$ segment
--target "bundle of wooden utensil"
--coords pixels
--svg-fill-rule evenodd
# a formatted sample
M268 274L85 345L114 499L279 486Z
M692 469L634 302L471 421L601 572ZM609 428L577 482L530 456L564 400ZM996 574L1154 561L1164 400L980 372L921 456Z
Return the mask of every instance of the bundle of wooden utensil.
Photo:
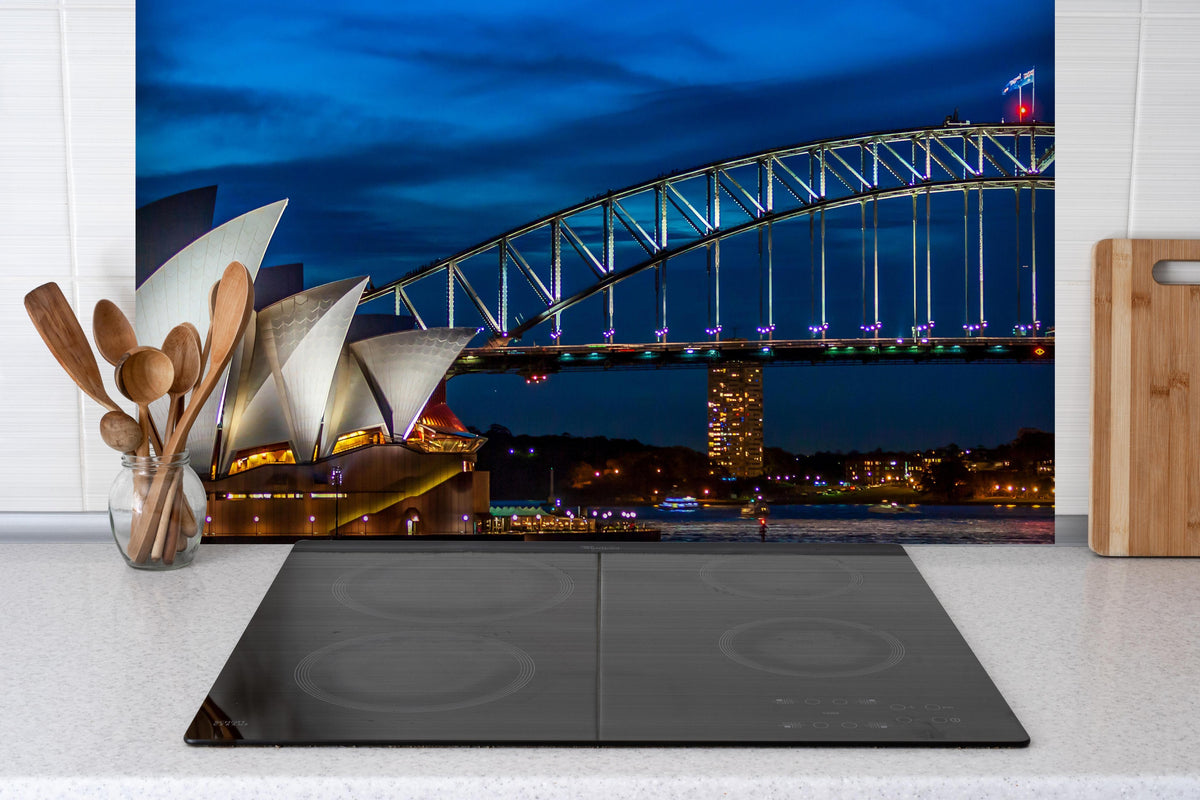
M123 395L138 406L138 420L125 413L106 393L94 353L75 314L56 283L43 284L26 295L23 301L33 324L57 361L83 392L108 410L100 422L101 437L109 447L130 455L149 456L151 446L161 462L168 462L185 448L189 432L209 396L220 382L253 312L253 283L244 265L232 261L210 293L210 328L202 344L197 328L187 321L170 330L160 348L139 345L129 319L108 299L97 302L92 323L96 345L104 359L115 368L115 383ZM138 565L154 559L169 564L186 537L197 535L200 527L183 498L180 472L161 470L146 474L136 488L143 501L132 519L127 556ZM165 395L170 400L164 429L160 433L151 417L148 406Z

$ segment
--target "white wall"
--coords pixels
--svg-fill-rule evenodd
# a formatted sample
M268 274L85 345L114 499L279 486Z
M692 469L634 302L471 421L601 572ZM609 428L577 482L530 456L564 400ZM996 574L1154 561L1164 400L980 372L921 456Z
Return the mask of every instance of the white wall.
M1091 247L1096 241L1107 237L1200 238L1200 139L1193 128L1200 119L1200 4L1192 0L1059 0L1056 9L1056 371L1057 513L1080 514L1087 512L1089 455Z
M108 297L132 312L134 259L134 0L0 0L0 440L5 452L0 464L0 510L98 510L106 507L108 489L120 459L99 440L98 423L102 410L73 387L33 330L21 302L25 293L42 282L57 281L90 330L91 310L97 298Z
M20 302L24 294L39 283L55 279L88 321L96 298L108 296L132 312L134 201L134 0L0 0L0 342L0 437L6 456L0 464L0 510L102 510L118 460L97 438L98 408L70 385L31 328ZM1086 514L1088 482L1090 251L1095 240L1113 236L1172 237L1200 236L1200 140L1188 126L1200 120L1200 5L1194 0L1059 0L1057 7L1056 368L1058 513Z

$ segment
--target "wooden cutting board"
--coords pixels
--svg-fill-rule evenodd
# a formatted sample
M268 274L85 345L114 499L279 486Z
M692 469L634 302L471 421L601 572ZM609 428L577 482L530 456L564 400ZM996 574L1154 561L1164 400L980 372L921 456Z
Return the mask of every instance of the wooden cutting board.
M1089 546L1099 554L1117 556L1200 556L1200 285L1160 284L1151 273L1159 261L1200 261L1200 241L1111 239L1099 242L1094 250L1092 447Z

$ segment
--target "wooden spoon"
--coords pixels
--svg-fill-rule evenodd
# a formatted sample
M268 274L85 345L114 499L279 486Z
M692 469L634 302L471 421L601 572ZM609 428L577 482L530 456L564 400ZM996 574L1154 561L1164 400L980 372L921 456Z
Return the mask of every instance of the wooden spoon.
M185 323L176 326L169 331L162 345L162 351L170 360L174 369L174 379L168 391L170 399L165 430L168 435L173 431L176 421L182 413L184 395L193 389L200 375L200 348L196 341L198 334L193 327L190 331Z
M210 357L211 344L213 331L213 323L218 291L221 281L217 281L211 286L209 298L210 325L205 337L201 350L201 357L200 364L202 373ZM199 385L199 377L196 384Z
M111 448L128 455L134 454L144 441L144 434L138 421L122 411L109 411L100 419L100 429L102 440Z
M249 321L253 308L253 285L248 271L241 263L234 261L225 270L217 288L212 324L210 328L210 363L184 410L180 420L165 446L167 456L179 451L208 397L216 387L229 363Z
M124 355L138 346L136 336L133 327L122 310L109 300L101 299L96 304L93 317L93 332L96 346L105 360L115 367Z
M203 406L220 381L225 368L229 363L250 319L253 308L253 285L248 271L241 263L234 261L226 268L219 283L211 328L210 364L186 405L183 413L165 445L162 455L166 459L179 452ZM143 564L151 553L162 513L171 514L170 502L174 496L169 490L165 471L156 475L145 506L153 511L136 520L131 535L129 550L131 561Z
M35 327L57 361L77 385L90 397L110 411L121 410L107 394L104 388L95 356L74 312L58 285L52 282L38 287L27 294L24 299L24 305Z
M136 454L141 457L149 456L151 442L155 443L156 448L162 439L152 415L139 409L138 422L140 427L149 426L149 435L143 435L143 441ZM153 349L145 346L136 346L119 359L114 372L114 382L121 395L132 402L134 401L125 385L122 364L127 357L137 352Z
M149 418L148 406L167 393L173 384L175 373L171 359L159 349L147 347L138 347L125 355L117 367L117 382L130 400L137 404L144 434L153 444L160 457L164 457L163 444Z

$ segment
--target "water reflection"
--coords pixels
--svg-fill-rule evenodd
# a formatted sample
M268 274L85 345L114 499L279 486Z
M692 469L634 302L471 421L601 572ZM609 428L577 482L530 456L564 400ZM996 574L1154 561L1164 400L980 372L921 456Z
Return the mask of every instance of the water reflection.
M1004 543L1051 544L1054 540L1054 510L1052 506L1031 507L955 506L913 506L915 513L890 515L872 513L866 505L773 505L767 521L766 540L792 542L863 542L926 543ZM641 522L661 529L663 541L763 541L757 518L742 517L737 507L711 507L687 513L668 512L650 507L635 508Z

